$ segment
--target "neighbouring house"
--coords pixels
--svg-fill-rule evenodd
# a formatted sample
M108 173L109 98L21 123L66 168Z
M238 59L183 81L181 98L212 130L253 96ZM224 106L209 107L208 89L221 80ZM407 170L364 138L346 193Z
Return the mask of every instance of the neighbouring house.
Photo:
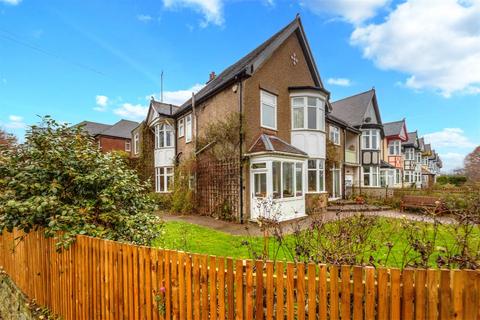
M167 193L172 191L175 171L187 163L194 162L187 177L189 187L195 194L196 204L195 208L199 214L210 215L238 221L255 220L264 213L258 210L259 200L272 196L280 206L280 221L303 217L308 213L323 210L328 198L325 185L326 133L325 115L330 112L329 93L323 85L300 19L296 17L293 21L269 39L218 75L211 73L205 87L180 106L169 105L152 100L145 122L132 132L134 141L139 141L143 148L139 148L137 156L141 159L147 153L153 154L152 166L156 192ZM238 119L238 127L232 126L234 134L212 137L213 128L232 119ZM222 151L222 146L225 140L232 141L236 147ZM153 140L152 150L145 150L145 140ZM142 138L140 132L147 135Z
M326 121L328 136L326 159L326 170L325 174L326 180L326 189L329 196L329 200L335 200L350 195L352 186L358 186L360 179L360 164L359 159L360 147L359 149L361 131L348 124L348 123L328 113L326 117Z
M375 89L361 93L336 101L332 103L332 115L346 122L361 132L360 154L360 171L359 188L362 192L376 194L376 189L380 188L380 172L381 166L388 166L388 163L382 162L383 156L383 149L382 140L384 137L384 133L378 104Z
M99 148L104 152L117 151L123 151L129 154L131 153L132 143L132 137L131 133L134 128L138 126L138 122L127 120L123 120L123 119L112 125L88 121L82 121L74 126L81 126L89 135L93 137L98 144Z
M421 169L422 165L422 150L421 152L422 147L419 142L418 135L417 131L407 133L408 138L406 142L402 142L402 151L404 155L404 186L407 187L421 188L422 184L422 179L421 177L422 173Z
M406 142L408 140L406 122L404 118L403 120L385 123L383 124L385 136L384 143L384 160L394 168L392 169L381 170L381 186L385 186L399 188L403 186L404 157L402 153L402 142Z

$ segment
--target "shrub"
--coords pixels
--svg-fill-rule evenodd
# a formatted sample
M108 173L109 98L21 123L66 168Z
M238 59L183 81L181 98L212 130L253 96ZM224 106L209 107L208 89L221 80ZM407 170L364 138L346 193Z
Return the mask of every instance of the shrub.
M148 245L156 236L161 226L159 217L153 214L155 207L153 202L146 193L147 186L141 183L135 172L128 168L123 157L115 153L102 153L83 129L59 124L49 117L44 117L41 126L33 126L27 131L25 143L15 148L0 151L0 233L4 230L11 231L15 228L28 232L40 228L44 228L46 236L55 236L59 231L63 234L57 245L66 247L74 240L76 235L81 234L144 245Z

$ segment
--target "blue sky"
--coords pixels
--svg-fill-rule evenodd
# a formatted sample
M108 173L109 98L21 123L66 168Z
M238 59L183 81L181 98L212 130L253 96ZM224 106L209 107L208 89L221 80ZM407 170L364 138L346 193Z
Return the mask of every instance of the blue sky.
M160 72L164 71L165 101L180 103L205 83L211 71L219 72L254 48L294 18L296 13L300 14L323 81L334 100L376 87L383 121L393 121L406 117L408 130L416 130L432 142L443 158L447 170L460 165L465 154L480 144L480 0L406 0L400 1L378 0L315 0L293 1L189 0L113 1L75 0L68 1L0 0L0 126L22 137L26 125L38 122L38 115L50 115L59 120L74 123L84 120L112 123L121 118L141 119L145 113L149 97L160 92Z

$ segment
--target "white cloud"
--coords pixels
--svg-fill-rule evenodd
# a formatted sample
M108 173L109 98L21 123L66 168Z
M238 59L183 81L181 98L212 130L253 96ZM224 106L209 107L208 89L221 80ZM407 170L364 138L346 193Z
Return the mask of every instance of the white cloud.
M327 81L328 84L330 84L339 86L343 86L347 87L351 85L351 83L350 79L344 78L329 78Z
M463 130L459 128L444 128L443 130L436 132L425 134L424 136L426 143L431 143L433 148L446 148L450 147L457 148L472 148L476 145L468 139L464 134Z
M95 98L97 106L93 109L101 112L105 111L109 102L109 98L107 96L101 95L97 95Z
M23 121L23 117L15 115L10 115L9 118L9 122L8 122L4 124L5 128L12 129L22 129L26 127L26 125Z
M124 103L118 108L113 111L116 114L124 118L131 120L139 121L144 120L148 111L148 107L138 104Z
M388 5L391 0L331 0L327 1L323 0L302 0L300 4L317 14L330 14L356 25L361 23L375 16L378 10Z
M467 154L463 154L454 152L449 152L445 153L441 153L440 156L441 159L443 164L442 171L445 172L451 172L455 169L462 168L463 166L463 162L466 155Z
M145 23L149 22L153 19L150 15L140 14L136 16L137 20L142 21L140 22L145 22Z
M22 1L20 0L0 0L0 2L1 2L11 5L17 5Z
M480 94L480 0L466 0L462 1L452 0L408 0L396 7L386 18L382 23L357 26L351 36L351 44L361 48L365 58L371 59L379 68L387 70L395 70L409 75L405 81L405 85L416 90L425 89L432 89L439 92L447 98L454 93L469 94Z
M205 86L206 85L200 84L196 84L191 87L187 89L183 90L171 91L165 91L163 95L163 99L165 103L169 103L175 105L181 105L186 101L191 98L192 94L192 92L196 93L197 92ZM149 101L151 98L153 95L156 100L160 101L160 99L159 94L153 94L146 97Z
M185 7L190 8L200 13L204 16L204 20L200 23L202 27L206 27L208 24L212 23L216 25L223 25L224 21L223 14L223 0L163 0L164 6L167 8L175 9L176 8Z

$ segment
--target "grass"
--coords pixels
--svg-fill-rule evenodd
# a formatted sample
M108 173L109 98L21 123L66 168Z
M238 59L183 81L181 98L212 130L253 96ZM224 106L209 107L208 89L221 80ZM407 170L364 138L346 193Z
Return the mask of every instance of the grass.
M264 244L264 237L242 236L235 236L205 227L187 223L170 221L165 223L163 234L156 239L153 246L189 252L236 258L251 258L251 251L261 252ZM405 260L416 256L415 252L408 250L409 246L407 241L408 231L404 229L400 219L386 218L379 218L371 234L372 243L377 248L372 252L366 253L365 257L367 261L370 254L377 260L385 261L388 251L387 242L394 244L389 255L386 265L392 267L401 267ZM436 245L439 252L442 248L451 248L455 242L454 235L452 231L453 226L440 226L437 235ZM281 260L293 260L288 251L280 249L277 256ZM429 238L433 238L433 226L426 223L425 227L418 230L424 230ZM436 267L437 253L430 257L430 267ZM277 249L273 241L269 241L269 253ZM286 236L286 241L292 243L294 240L292 235ZM476 239L480 239L480 232L477 227L475 231ZM415 226L422 227L423 223L417 222Z

